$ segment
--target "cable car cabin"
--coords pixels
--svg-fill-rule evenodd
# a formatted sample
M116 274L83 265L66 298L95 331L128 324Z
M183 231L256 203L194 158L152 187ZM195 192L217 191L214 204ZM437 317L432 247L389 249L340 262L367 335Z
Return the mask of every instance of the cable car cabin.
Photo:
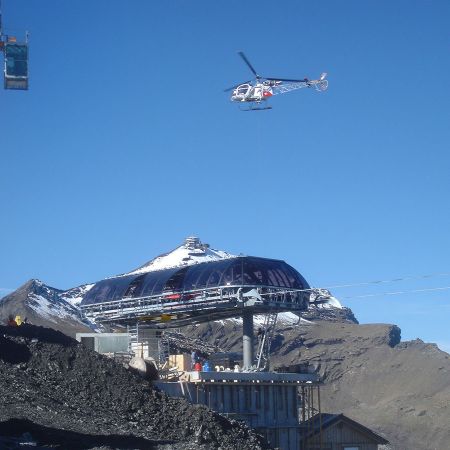
M28 89L28 43L15 43L7 42L4 46L4 58L5 62L4 71L4 85L5 89L26 90Z

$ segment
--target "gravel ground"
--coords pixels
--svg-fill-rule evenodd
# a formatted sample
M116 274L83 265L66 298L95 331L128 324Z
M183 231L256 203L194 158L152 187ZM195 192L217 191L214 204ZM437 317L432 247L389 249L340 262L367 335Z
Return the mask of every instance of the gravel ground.
M85 348L76 341L57 331L31 325L23 325L17 328L0 326L0 393L3 403L0 413L0 436L18 436L28 431L38 444L47 448L72 449L163 449L167 450L210 449L230 450L235 449L259 450L269 448L262 438L240 422L230 421L200 405L192 405L183 400L170 398L154 389L138 376L114 361Z

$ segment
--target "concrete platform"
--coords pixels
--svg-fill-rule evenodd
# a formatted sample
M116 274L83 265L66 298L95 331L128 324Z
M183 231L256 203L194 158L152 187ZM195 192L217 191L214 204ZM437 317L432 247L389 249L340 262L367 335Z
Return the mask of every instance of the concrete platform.
M215 372L217 371L205 372L192 371L185 373L190 382L198 383L199 382L240 382L263 383L295 383L299 384L304 383L316 383L319 381L319 377L315 374L284 373L270 372L241 372L225 371Z
M223 371L219 372L185 372L183 379L177 382L155 381L153 385L173 397L182 397L195 404L203 404L226 417L245 421L248 425L264 435L271 445L282 450L291 450L300 448L301 439L300 420L299 414L304 400L302 396L307 393L308 398L312 398L314 391L319 391L320 387L318 376L314 374L284 373L268 372L240 372Z

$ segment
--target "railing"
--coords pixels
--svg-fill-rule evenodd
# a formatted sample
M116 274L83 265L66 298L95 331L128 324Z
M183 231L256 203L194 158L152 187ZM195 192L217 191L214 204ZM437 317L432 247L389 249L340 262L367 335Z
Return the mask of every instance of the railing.
M123 298L119 300L80 306L85 316L101 322L119 321L134 318L142 320L154 318L158 316L171 315L195 315L206 314L212 311L219 311L234 310L245 307L252 307L263 311L266 307L297 311L307 309L310 289L296 289L268 286L258 286L248 285L246 286L223 286L206 289L177 292L166 292L158 295L130 298Z

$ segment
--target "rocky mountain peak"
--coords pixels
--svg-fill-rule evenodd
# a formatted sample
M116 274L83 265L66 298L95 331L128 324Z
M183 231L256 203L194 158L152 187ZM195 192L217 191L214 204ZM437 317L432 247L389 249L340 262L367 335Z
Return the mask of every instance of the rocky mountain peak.
M88 323L84 322L81 317L79 310L70 303L65 300L62 295L64 291L49 286L37 279L31 279L15 291L4 297L0 301L0 322L5 323L10 315L16 316L19 315L22 319L26 319L31 323L56 329L73 336L77 331L90 331L91 329Z
M28 296L32 294L40 295L41 294L52 295L57 292L62 292L58 289L56 289L46 285L41 280L35 279L30 279L16 290L14 293L17 296Z

